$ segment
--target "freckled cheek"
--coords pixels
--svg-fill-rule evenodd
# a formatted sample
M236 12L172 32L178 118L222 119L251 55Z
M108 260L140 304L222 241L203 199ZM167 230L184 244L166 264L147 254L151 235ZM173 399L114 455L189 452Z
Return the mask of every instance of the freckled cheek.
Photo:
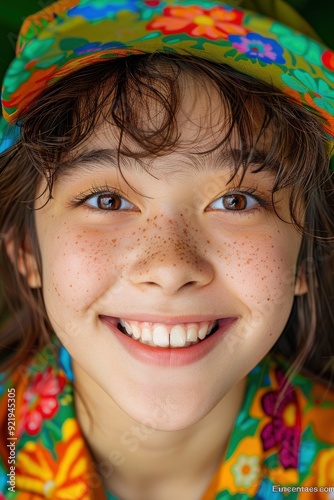
M66 235L55 236L58 245L50 245L46 250L43 260L43 281L45 298L51 297L53 302L62 302L70 308L75 307L83 309L91 304L116 283L120 276L122 271L119 259L121 252L117 247L115 239L80 234L74 238L66 237Z
M282 303L286 300L287 305L289 308L293 299L294 287L295 267L297 256L297 252L292 252L284 245L273 244L269 241L259 241L249 242L245 241L239 243L235 241L227 245L220 258L221 263L224 262L224 267L221 268L227 281L236 294L241 295L243 300L247 303L250 309L265 303Z

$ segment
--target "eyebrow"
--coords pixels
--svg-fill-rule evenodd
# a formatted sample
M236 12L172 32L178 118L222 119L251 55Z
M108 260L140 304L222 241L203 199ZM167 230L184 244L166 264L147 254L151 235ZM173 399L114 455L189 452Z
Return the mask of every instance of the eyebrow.
M177 165L166 156L166 161L165 165L166 169L175 173L178 167L187 168L191 171L203 171L208 170L208 162L209 160L210 170L221 172L224 168L230 168L235 167L237 163L241 163L248 162L252 165L262 167L261 170L269 172L277 171L278 167L278 163L268 162L266 151L253 150L227 149L222 150L218 148L210 152L202 152L194 150L192 153L183 153L184 159L181 164ZM141 161L125 155L119 155L117 150L110 148L101 148L82 152L78 154L73 158L68 160L61 165L57 173L57 178L60 179L75 176L80 172L94 172L101 168L111 167L118 169L120 163L122 168L139 170L143 168L140 164ZM156 158L146 156L148 171Z

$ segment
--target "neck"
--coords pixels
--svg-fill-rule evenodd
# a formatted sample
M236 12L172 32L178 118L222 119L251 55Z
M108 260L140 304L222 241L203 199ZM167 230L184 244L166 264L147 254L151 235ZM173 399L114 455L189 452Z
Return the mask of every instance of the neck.
M172 491L173 486L190 492L194 490L203 494L209 485L219 464L223 458L234 423L242 402L245 386L245 379L238 383L208 415L195 424L188 428L175 431L165 431L156 429L135 421L119 408L115 403L86 373L77 363L73 362L75 376L76 410L81 429L90 448L105 487L120 498L140 500L137 492L145 492L142 499L157 498L161 499L175 497ZM185 493L182 498L196 499L200 497ZM165 497L164 491L169 492Z

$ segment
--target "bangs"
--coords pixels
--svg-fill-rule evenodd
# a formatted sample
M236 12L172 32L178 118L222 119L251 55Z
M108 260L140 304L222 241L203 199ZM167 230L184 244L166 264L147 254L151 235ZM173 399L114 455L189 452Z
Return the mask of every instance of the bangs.
M292 219L297 223L296 212L297 202L302 198L307 207L308 195L322 180L328 169L327 139L318 118L291 98L270 86L240 73L225 65L220 65L197 58L163 54L129 56L112 62L105 62L80 70L65 78L46 90L39 100L28 112L22 126L22 145L38 172L46 179L51 197L53 182L68 169L87 138L106 122L116 134L118 160L123 156L134 158L139 161L145 158L165 155L174 151L182 146L182 131L177 119L185 93L192 91L191 81L199 90L196 97L201 100L201 95L210 98L210 89L216 88L221 98L222 106L221 133L215 143L200 151L194 143L186 146L199 155L208 153L218 149L229 150L233 157L233 167L231 180L237 175L241 182L247 170L251 168L253 173L268 169L274 176L273 193L283 188L291 188L290 208Z

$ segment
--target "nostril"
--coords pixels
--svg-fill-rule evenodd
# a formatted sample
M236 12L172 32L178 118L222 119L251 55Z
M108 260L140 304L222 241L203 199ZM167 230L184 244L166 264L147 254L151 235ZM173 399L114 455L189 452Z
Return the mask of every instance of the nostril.
M214 277L214 269L209 261L202 262L192 260L188 257L185 259L168 258L167 254L163 259L161 255L155 254L143 259L139 258L129 270L129 278L131 282L143 290L147 289L158 290L159 288L169 294L180 291L189 290L205 286L211 282Z
M180 289L188 288L192 288L196 286L200 285L200 282L195 280L191 281L190 281L181 286Z

